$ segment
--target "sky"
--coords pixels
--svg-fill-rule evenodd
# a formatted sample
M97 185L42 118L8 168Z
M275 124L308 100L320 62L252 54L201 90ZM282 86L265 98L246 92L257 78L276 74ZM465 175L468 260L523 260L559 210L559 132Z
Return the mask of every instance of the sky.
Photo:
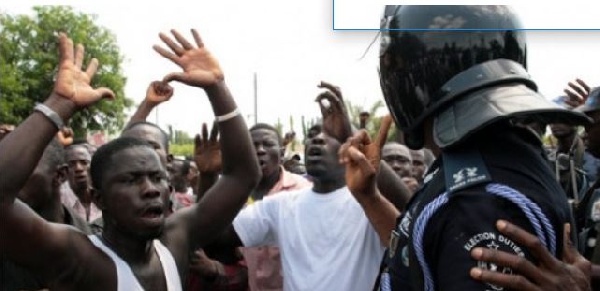
M71 5L77 11L97 15L97 24L106 27L116 35L118 44L125 59L123 66L128 81L124 93L138 105L143 99L148 84L179 68L152 50L152 44L161 44L157 33L177 29L191 40L190 28L198 29L206 46L218 59L225 74L225 80L249 125L254 124L254 76L257 75L257 121L273 124L280 120L284 131L290 130L289 118L293 115L295 132L301 133L301 115L308 119L317 118L320 114L315 98L321 91L317 86L321 79L340 86L346 100L367 107L382 98L377 72L379 44L378 40L367 50L376 37L376 31L347 31L333 30L333 2L321 0L295 1L257 0L181 1L177 0L154 2L124 1L44 1L20 0L0 3L0 11L15 14L30 13L33 5ZM594 87L600 85L600 31L528 31L528 69L540 90L548 99L561 95L568 82L578 77ZM148 121L155 122L165 129L169 125L192 134L199 133L202 122L211 122L214 118L209 102L201 89L175 84L175 93L171 100L163 104L149 116ZM597 10L592 1L574 0L560 6L542 5L535 1L527 1L533 4L513 4L525 25L531 27L553 23L564 28L580 25L575 19L597 19ZM386 3L374 2L367 8L340 9L354 0L336 0L336 10L352 19L372 18L378 24L382 11L378 7ZM344 24L336 24L336 28L343 28Z

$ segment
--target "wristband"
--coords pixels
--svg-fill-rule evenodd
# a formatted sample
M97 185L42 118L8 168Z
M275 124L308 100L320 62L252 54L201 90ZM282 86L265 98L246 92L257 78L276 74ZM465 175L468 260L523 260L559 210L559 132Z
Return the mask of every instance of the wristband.
M217 122L223 122L233 118L241 114L237 108L232 111L226 114L220 116L216 116L215 118Z
M34 110L39 112L43 114L45 116L56 126L58 130L62 130L65 126L63 121L57 113L53 110L45 105L41 103L38 103L34 108Z

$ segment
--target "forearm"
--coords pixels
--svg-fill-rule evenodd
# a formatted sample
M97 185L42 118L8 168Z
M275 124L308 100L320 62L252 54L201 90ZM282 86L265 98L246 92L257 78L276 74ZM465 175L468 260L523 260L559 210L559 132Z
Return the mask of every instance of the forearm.
M396 220L400 213L396 207L384 197L381 194L377 189L375 194L367 196L360 196L357 200L362 207L366 215L373 227L374 227L380 238L382 245L387 245L389 241L391 233L394 229L396 225ZM359 195L355 195L356 198Z
M152 111L158 104L150 102L146 101L148 100L143 100L141 104L139 106L136 111L130 119L126 126L126 128L135 123L140 122L146 121L147 118Z
M254 152L248 129L242 116L240 114L232 118L219 123L219 127L223 169L222 173L224 177L231 176L235 176L237 182L247 186L252 189L260 179L260 175L257 158ZM232 112L238 108L228 89L224 82L222 81L215 85L205 89L211 103L215 116L221 116Z
M202 198L207 191L215 184L218 178L218 174L216 173L200 173L200 175L198 179L198 183L196 186L198 189L198 201Z
M43 153L45 148L56 134L58 130L54 124L45 116L41 113L37 111L33 113L10 134L5 137L0 143L0 188L0 200L12 203L18 192L23 186L35 168ZM48 107L56 112L66 124L76 109L74 103L53 93L44 103Z
M403 211L405 208L411 196L410 192L406 186L398 176L391 168L387 163L381 162L379 168L379 172L377 180L377 186L382 195L395 206L398 211Z

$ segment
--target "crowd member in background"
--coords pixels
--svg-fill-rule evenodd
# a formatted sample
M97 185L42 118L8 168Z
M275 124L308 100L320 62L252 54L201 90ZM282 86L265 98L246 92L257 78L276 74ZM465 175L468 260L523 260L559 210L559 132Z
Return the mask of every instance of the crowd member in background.
M69 225L74 227L85 234L90 234L91 230L86 221L79 216L69 207L61 204L61 186L67 181L68 171L65 162L65 155L63 147L56 138L48 144L44 150L41 158L23 188L19 193L17 198L28 205L38 215L45 220L53 223ZM49 286L44 279L10 260L6 259L3 254L0 263L0 272L2 279L0 285L0 289L8 291L25 290L40 290Z
M205 246L201 249L197 249L192 252L190 256L190 265L188 279L186 285L186 290L193 291L244 291L249 290L248 275L248 268L243 260L242 254L237 247L212 243ZM217 124L214 123L209 135L207 125L203 123L201 135L196 135L194 142L194 162L198 167L199 174L197 178L198 184L196 188L198 192L197 201L201 200L204 195L216 182L222 170L222 161Z
M191 204L195 202L196 198L194 195L189 193L190 186L189 181L189 175L191 167L190 165L190 161L178 159L173 159L170 166L169 171L169 182L173 189L171 196L171 200L173 211L176 211L184 207L190 206Z
M309 187L313 184L301 176L285 170L282 165L285 149L282 138L276 128L264 123L258 123L250 128L249 132L254 146L255 153L262 171L262 177L259 183L250 195L248 202L250 204L272 195L286 195L290 191ZM262 246L250 248L241 248L248 271L248 283L251 290L283 290L282 270L279 249L275 247ZM214 165L220 158L220 154L213 150L211 157L205 157L198 161L202 184L216 179L220 170L219 166ZM207 256L216 260L212 264L224 270L233 263L231 259L224 260L221 251L221 259L217 261L218 257L212 254L218 252L219 246L208 246L205 250ZM216 141L216 133L211 133L211 137L207 139L205 134L204 141L196 144L205 145L207 149L203 149L204 155L210 155L208 149L215 149L207 143ZM238 281L239 276L231 276L231 272L221 272L221 276L213 281L219 281L221 285L230 280ZM196 253L197 260L201 262L205 261L202 253ZM207 188L204 184L201 188ZM193 290L201 290L197 288Z
M412 156L409 149L405 145L390 141L385 143L381 151L381 159L387 163L401 179L410 191L411 193L415 193L419 186L419 181L413 176L413 165Z
M74 50L72 41L63 34L59 35L61 58L55 86L50 97L9 136L0 142L0 153L4 158L0 162L0 197L0 239L2 255L27 268L37 276L47 280L51 289L74 290L182 290L180 274L184 274L188 267L190 250L208 243L228 225L247 199L247 195L256 184L260 176L256 159L252 152L248 130L223 80L223 74L216 60L205 47L197 32L192 30L195 41L193 46L176 31L172 31L177 43L161 32L160 37L170 50L155 46L156 51L182 68L184 72L170 73L163 79L168 82L174 80L205 89L222 131L221 145L224 155L222 177L206 194L201 202L165 219L169 190L165 177L166 172L157 154L149 143L135 138L119 138L99 148L92 160L91 171L96 201L103 212L104 226L102 234L88 237L73 228L47 222L15 198L23 188L50 139L76 111L94 103L103 97L115 98L109 88L93 89L89 84L98 66L97 60L93 59L85 72L81 68L83 61L83 46L79 45Z
M552 163L553 169L558 180L565 191L569 199L574 200L579 200L587 188L588 183L585 175L582 169L585 149L582 139L578 136L577 126L561 123L551 123L550 129L557 142L556 147L549 154L549 159Z
M73 209L75 213L89 223L101 217L103 213L98 208L93 201L91 180L89 170L90 169L91 155L85 142L75 142L65 148L65 160L67 165L68 185L71 191L67 189L63 191L61 197L62 203Z
M388 5L384 13L380 59L380 75L382 91L395 122L403 130L407 145L414 150L426 146L439 156L425 178L426 184L415 195L402 216L382 200L374 185L377 174L376 168L369 162L374 160L368 139L360 135L350 140L343 155L347 160L347 171L358 171L347 184L352 186L351 191L381 235L381 240L390 242L383 264L380 285L383 290L475 290L496 289L493 284L476 281L469 276L470 268L486 265L471 259L470 250L476 247L491 247L518 254L530 260L536 259L523 245L501 236L495 226L497 220L509 217L515 224L535 233L556 258L562 257L564 224L570 222L571 215L565 194L547 165L540 140L533 132L517 125L516 119L526 116L537 116L551 121L576 124L590 122L585 116L565 110L546 100L536 92L536 87L526 70L526 45L520 21L508 6L476 6L446 5L432 6L404 5L400 6ZM496 28L492 31L397 31L402 29L440 27L438 21L448 15L464 20L453 24L458 28L474 30Z
M351 127L339 88L326 83L321 83L327 90L317 97L324 122L310 128L305 147L305 156L307 172L313 179L313 186L266 197L244 208L236 218L232 226L222 239L224 243L254 247L272 245L279 246L283 271L284 290L366 290L374 282L377 271L377 258L381 256L383 243L365 217L364 213L348 191L344 180L345 171L338 158L337 152L342 141L351 135ZM402 183L389 167L382 164L386 177L380 186L383 192L390 195L390 201L400 201L399 209L403 207L410 195ZM385 183L395 183L394 187Z
M421 185L423 184L423 179L428 168L428 165L425 160L425 150L423 149L420 149L416 150L410 150L411 157L412 161L412 169L413 175L418 181L420 186Z

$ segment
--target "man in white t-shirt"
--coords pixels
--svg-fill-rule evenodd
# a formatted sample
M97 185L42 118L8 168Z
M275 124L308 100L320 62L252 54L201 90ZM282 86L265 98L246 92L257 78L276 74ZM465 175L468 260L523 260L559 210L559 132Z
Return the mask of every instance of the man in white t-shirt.
M341 144L337 139L321 130L321 126L317 125L309 131L313 133L307 137L305 152L307 173L313 178L314 187L290 191L283 195L273 195L246 207L237 216L227 234L227 239L247 247L262 246L276 246L280 248L284 277L284 290L329 290L362 291L371 289L378 273L380 260L383 254L383 245L374 229L369 222L360 206L353 197L346 186L344 168L339 162L337 153Z

